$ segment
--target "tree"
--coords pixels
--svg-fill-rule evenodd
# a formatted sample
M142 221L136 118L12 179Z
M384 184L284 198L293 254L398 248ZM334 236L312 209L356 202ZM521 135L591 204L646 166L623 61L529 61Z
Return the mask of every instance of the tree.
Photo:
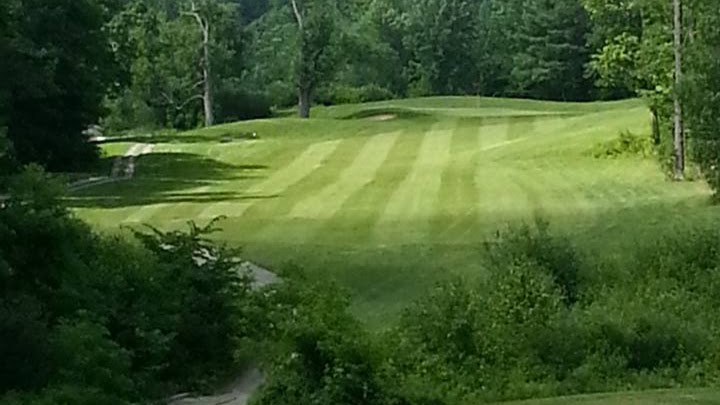
M512 71L511 78L515 91L518 95L557 100L584 100L589 98L591 86L585 75L585 67L589 60L589 53L586 47L586 39L589 33L588 16L578 0L562 0L558 1L538 0L530 0L525 3L518 32L518 52L514 58L515 66Z
M312 94L322 79L330 75L334 69L333 56L334 36L337 32L335 25L336 4L334 0L290 0L297 25L298 33L297 55L295 61L295 78L298 95L298 101L299 117L307 119L310 115L311 101Z
M10 10L11 1L0 3L0 60L4 61L0 66L0 176L4 176L8 174L11 166L9 145L6 136L7 115L9 108L11 67L13 59L11 55L10 44L12 34L9 22Z
M720 51L720 12L714 0L692 0L686 2L688 18L693 24L688 26L688 38L683 89L682 93L688 126L690 130L688 141L688 151L693 160L700 168L704 177L714 192L716 200L720 200L720 148L720 103L720 60L717 56Z
M7 134L12 143L15 156L21 163L38 162L52 170L79 170L87 167L97 159L98 151L82 133L89 125L97 123L102 113L102 100L112 82L113 60L107 35L103 28L105 14L102 6L98 0L17 0L10 3L8 20L13 28L15 40L10 42L11 59L7 114Z
M648 0L584 0L584 4L590 15L593 23L592 43L595 49L590 66L600 88L614 96L634 95L645 96L651 111L653 138L663 166L670 173L674 175L676 159L673 130L680 127L674 124L674 94L679 94L679 87L675 80L673 24L674 17L673 3L668 1Z
M115 15L109 26L115 45L117 59L126 61L124 68L129 78L123 90L112 99L109 122L114 128L121 130L139 126L166 126L185 129L194 127L200 124L211 125L216 121L216 94L226 80L240 75L238 58L240 45L239 20L235 5L228 1L193 0L181 3L157 4L138 0L127 4L123 11Z
M683 79L682 74L683 46L682 0L673 0L673 38L674 60L674 89L673 93L674 117L674 176L676 180L680 180L684 179L685 163L685 138L683 122L683 110L680 92L680 87Z
M211 75L211 66L210 47L211 29L210 22L207 17L203 16L197 6L195 1L191 0L191 10L182 13L195 19L202 36L201 43L202 53L200 65L202 72L202 96L205 122L205 126L211 126L214 124L213 105L213 89Z
M479 41L476 20L478 13L477 2L465 0L423 0L410 3L406 16L408 33L403 41L410 51L411 55L408 78L415 88L417 94L459 94L472 92L477 82L478 74L476 62L473 56L475 44Z

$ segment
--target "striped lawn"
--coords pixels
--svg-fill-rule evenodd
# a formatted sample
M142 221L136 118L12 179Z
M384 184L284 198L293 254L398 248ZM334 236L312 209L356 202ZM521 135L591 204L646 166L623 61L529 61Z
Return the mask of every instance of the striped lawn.
M540 216L549 219L555 228L569 235L590 257L611 255L621 259L640 242L692 224L710 224L720 213L707 203L709 192L703 183L668 183L652 159L627 158L598 161L589 150L625 130L640 134L648 134L648 113L639 101L586 104L543 103L520 100L461 98L432 98L316 109L316 118L306 121L285 118L232 124L183 134L157 144L154 153L139 159L137 176L132 180L81 191L69 200L79 216L106 230L146 223L165 228L180 228L188 220L204 223L217 216L227 216L218 239L243 247L248 258L276 268L291 262L305 268L310 275L334 278L353 293L356 311L378 325L418 296L432 283L451 274L482 276L480 243L498 227ZM260 140L222 143L221 139L233 133L258 132ZM386 122L357 118L382 112L398 114L397 118ZM108 144L109 156L128 149L131 145Z

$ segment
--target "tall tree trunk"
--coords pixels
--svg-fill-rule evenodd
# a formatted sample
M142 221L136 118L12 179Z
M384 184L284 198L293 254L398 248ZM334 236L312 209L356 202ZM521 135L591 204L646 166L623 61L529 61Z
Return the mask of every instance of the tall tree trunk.
M685 141L683 119L683 108L681 99L680 88L682 81L682 70L683 42L682 33L683 29L682 22L682 7L681 0L673 0L674 28L674 38L675 70L674 75L675 79L674 100L674 176L676 180L680 180L684 179L685 163Z
M205 126L210 126L214 125L213 102L210 51L210 28L209 21L202 17L196 5L195 1L191 1L191 11L182 14L195 18L202 34L202 45L203 55L201 64L203 77L203 91L202 96L205 121Z
M658 110L654 105L651 109L650 118L651 122L652 138L653 145L656 147L660 145L661 141L661 133L659 117Z
M298 95L298 109L299 117L303 119L308 119L310 116L311 103L310 98L311 89L302 82L302 77L297 77ZM298 25L298 31L301 38L304 36L304 21L302 13L298 5L296 0L291 0L291 3L295 18ZM303 52L302 46L300 46L299 52ZM300 63L302 63L302 57L300 57ZM302 67L298 68L302 70Z
M310 89L300 87L298 91L298 103L299 117L307 120L310 116L311 102L311 93Z
M214 125L213 100L211 74L209 43L209 33L206 28L204 36L203 49L203 77L204 83L203 100L205 120L205 126L210 126Z

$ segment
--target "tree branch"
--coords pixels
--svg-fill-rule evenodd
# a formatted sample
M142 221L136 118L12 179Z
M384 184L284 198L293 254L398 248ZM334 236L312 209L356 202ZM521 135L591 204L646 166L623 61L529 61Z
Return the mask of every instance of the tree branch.
M202 100L203 96L201 94L197 94L190 97L178 105L173 98L166 93L161 91L161 94L168 104L174 108L178 111L182 110L186 106L191 102L198 99Z
M202 100L203 98L203 96L198 94L193 96L192 96L186 100L181 104L180 105L175 107L177 111L178 110L182 110L186 105L195 100Z
M191 1L191 10L187 11L181 12L181 15L189 16L194 18L200 27L206 42L208 41L209 32L208 22L204 20L200 14L194 1Z
M291 0L292 6L294 13L296 19L300 30L302 32L304 28L303 25L303 20L302 15L298 7L296 0Z

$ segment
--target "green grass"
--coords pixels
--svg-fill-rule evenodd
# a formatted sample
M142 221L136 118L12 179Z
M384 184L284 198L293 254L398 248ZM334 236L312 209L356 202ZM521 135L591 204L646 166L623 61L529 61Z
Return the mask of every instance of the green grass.
M720 404L720 392L716 390L702 389L698 390L665 390L631 393L588 395L560 398L511 402L505 403L502 405L711 405Z
M275 269L292 262L304 268L311 276L335 279L353 294L353 311L376 327L385 324L410 302L421 297L428 286L450 274L483 277L481 243L493 231L509 222L530 221L539 214L549 220L555 229L570 235L591 262L621 261L643 241L685 227L708 224L720 217L720 212L709 204L710 192L703 183L668 183L653 159L627 158L607 160L594 159L590 152L598 143L614 138L624 129L639 134L649 134L649 113L638 100L604 103L552 103L521 100L445 97L316 108L310 121L288 118L237 123L174 135L138 137L134 140L157 143L153 154L140 158L136 179L82 191L69 200L79 215L105 230L116 231L119 225L137 226L147 223L166 228L178 228L191 219L202 223L217 215L227 215L218 238L243 248L248 258ZM367 118L381 113L393 113L398 118L381 122ZM257 131L258 142L232 137ZM116 154L128 146L104 146Z

